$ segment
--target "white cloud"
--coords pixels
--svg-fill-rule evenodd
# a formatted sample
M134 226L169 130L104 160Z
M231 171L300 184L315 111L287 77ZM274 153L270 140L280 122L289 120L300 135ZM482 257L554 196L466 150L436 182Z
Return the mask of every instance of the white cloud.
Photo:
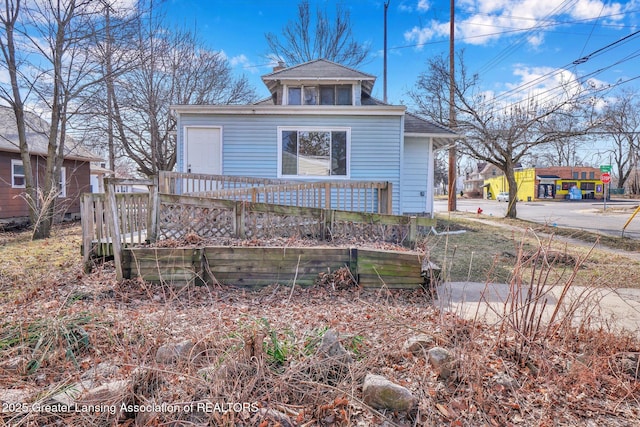
M419 49L424 44L437 37L448 36L449 32L449 23L441 23L432 19L430 26L421 28L417 26L404 33L405 40L412 42L416 42Z
M242 54L229 58L229 62L232 67L238 67L253 74L259 73L259 69L250 61L246 55ZM225 52L220 52L223 53ZM226 58L226 53L225 56Z
M420 11L428 11L430 8L430 2L427 0L420 0L418 1L417 10Z
M561 3L557 0L460 0L457 5L458 13L456 20L456 38L468 44L479 45L484 45L503 37L521 33L530 30L534 31L526 36L530 46L538 48L544 41L544 30L551 20L574 20L595 19L601 16L606 17L606 21L617 22L623 19L621 3L605 3L601 0L579 0L575 3L571 2ZM406 40L421 45L437 37L448 34L448 27L448 23L432 21L422 27L415 27L404 34ZM419 0L418 7L423 6L428 8L429 4L428 0ZM443 27L447 28L444 32Z

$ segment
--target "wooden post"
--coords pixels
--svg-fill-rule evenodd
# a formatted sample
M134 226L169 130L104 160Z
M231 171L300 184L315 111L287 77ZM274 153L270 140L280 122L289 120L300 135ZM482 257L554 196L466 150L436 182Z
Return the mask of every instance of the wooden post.
M236 201L234 208L234 230L236 238L245 238L245 228L244 224L245 208L246 202L242 201Z
M380 189L379 194L379 213L384 214L392 214L392 182L387 182L386 188Z
M88 193L84 193L81 199L81 220L83 240L83 245L82 249L83 255L83 264L86 271L91 252L93 240L95 233L94 218L94 210L92 194Z
M153 185L149 186L149 200L147 224L147 238L150 242L154 242L157 240L158 228L158 220L160 199L159 198L159 186L160 182L158 176L153 176Z
M408 240L412 248L415 243L416 243L417 239L417 217L413 216L410 218L409 231Z
M331 203L331 185L328 181L324 184L325 188L325 204L324 208L326 209L330 209L332 208Z
M122 251L122 245L120 233L117 208L115 194L115 186L109 179L105 185L105 189L106 203L107 207L106 212L107 222L111 232L112 247L114 256L114 260L116 271L116 280L119 282L123 280Z

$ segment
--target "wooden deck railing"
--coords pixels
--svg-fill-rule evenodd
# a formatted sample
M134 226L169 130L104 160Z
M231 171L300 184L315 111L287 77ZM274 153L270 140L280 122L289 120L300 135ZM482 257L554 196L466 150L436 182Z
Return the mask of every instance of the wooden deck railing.
M337 181L303 182L274 179L168 172L160 172L160 193L215 198L256 203L266 203L302 207L388 214L392 214L392 186L391 182L359 181Z
M191 193L195 196L215 198L256 203L266 203L299 207L307 207L373 213L391 213L391 192L392 184L388 182L336 181L325 181L271 185L259 187L233 189Z
M245 188L287 183L291 181L277 179L257 178L249 177L187 173L164 171L159 172L159 192L166 194L189 194L216 191L220 190Z

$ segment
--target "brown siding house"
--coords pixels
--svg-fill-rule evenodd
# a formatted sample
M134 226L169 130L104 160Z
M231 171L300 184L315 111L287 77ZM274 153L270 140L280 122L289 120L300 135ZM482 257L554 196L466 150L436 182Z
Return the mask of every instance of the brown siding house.
M24 197L24 170L18 146L18 140L14 114L10 108L0 106L0 221L4 222L28 218L29 212L28 204ZM67 138L61 181L60 195L57 201L57 216L62 217L75 217L80 215L80 194L90 191L90 162L101 159L71 139ZM48 128L48 124L34 114L27 114L27 138L31 155L31 164L37 187L43 182L46 165L47 139L46 132Z

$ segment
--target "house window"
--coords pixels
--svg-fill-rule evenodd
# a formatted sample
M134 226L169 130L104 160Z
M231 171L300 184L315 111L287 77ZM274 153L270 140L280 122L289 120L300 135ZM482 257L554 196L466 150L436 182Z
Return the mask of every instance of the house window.
M281 139L280 146L281 150L280 158L281 162L280 171L280 176L317 177L331 176L336 177L348 177L348 167L347 154L349 150L350 135L348 130L344 129L325 130L309 129L300 130L296 129L282 129L279 135Z
M59 185L59 192L58 197L66 197L66 169L67 168L63 167L61 169Z
M585 172L581 172L581 179L583 179L583 180L587 178L587 173Z
M304 105L317 105L318 103L318 88L314 86L306 86L303 88L304 98Z
M591 171L593 172L589 172L589 179L595 179L595 172Z
M573 172L573 179L578 179L579 175L579 173L577 172Z
M291 105L301 105L301 87L292 87L288 88L288 104Z
M352 105L352 85L323 85L321 86L297 86L288 88L288 105Z
M12 179L12 188L25 188L25 172L23 162L20 160L15 160L15 159L11 161Z

